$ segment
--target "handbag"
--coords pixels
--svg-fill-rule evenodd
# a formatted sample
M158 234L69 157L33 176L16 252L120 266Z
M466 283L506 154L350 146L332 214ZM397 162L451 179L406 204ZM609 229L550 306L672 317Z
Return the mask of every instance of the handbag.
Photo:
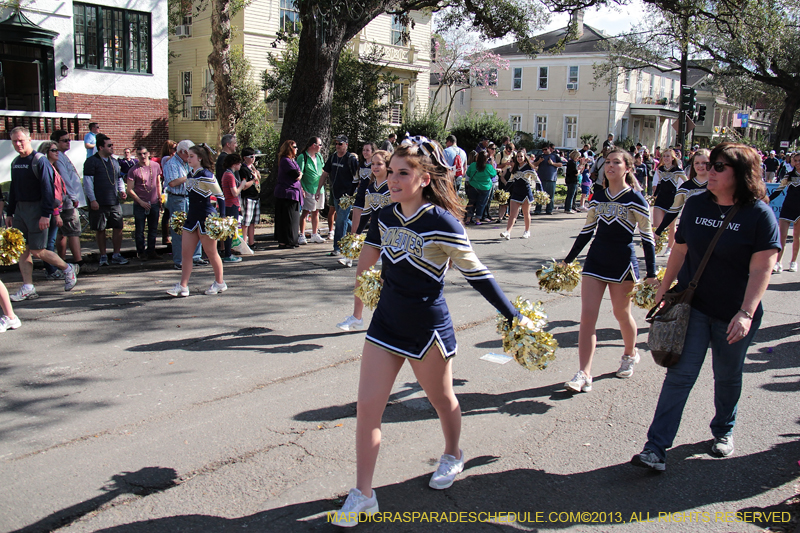
M655 363L660 366L668 368L678 363L683 350L685 338L691 312L691 303L700 278L722 233L739 209L739 204L735 204L724 219L711 242L688 288L680 292L666 293L660 302L648 312L646 320L650 325L648 337L648 344Z

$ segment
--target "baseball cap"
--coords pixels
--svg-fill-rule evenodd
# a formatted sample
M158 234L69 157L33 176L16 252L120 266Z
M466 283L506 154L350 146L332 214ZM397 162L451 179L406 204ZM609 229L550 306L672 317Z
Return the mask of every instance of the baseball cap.
M773 150L772 150L768 153L771 155L776 155L776 152Z
M335 137L335 141L338 143L348 143L348 139L346 135L339 135Z

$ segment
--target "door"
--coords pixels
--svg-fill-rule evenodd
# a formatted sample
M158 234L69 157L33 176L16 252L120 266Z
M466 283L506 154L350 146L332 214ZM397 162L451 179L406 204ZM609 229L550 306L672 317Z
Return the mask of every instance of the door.
M564 121L564 127L563 146L570 148L577 148L578 139L577 128L577 116L565 116Z
M2 60L2 73L5 89L5 109L9 110L30 111L41 111L40 82L40 67L38 62L26 62Z

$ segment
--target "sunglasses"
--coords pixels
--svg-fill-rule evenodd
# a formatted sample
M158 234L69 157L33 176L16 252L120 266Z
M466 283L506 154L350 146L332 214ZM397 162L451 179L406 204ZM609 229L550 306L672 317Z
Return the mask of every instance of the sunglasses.
M292 145L291 148L296 150L297 148L297 146L296 145Z
M346 144L343 142L337 142L336 144L337 146Z
M60 151L57 149L49 149L48 152L56 153Z
M114 144L106 144L105 146L110 148L114 146Z
M708 172L713 168L714 171L719 173L723 172L726 166L734 168L732 164L717 161L713 163L709 162L705 162L705 167Z

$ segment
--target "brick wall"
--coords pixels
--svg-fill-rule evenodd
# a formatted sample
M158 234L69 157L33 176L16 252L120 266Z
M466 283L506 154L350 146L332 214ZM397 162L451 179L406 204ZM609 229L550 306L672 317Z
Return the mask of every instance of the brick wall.
M114 144L115 154L122 156L124 148L134 148L139 145L144 145L155 155L160 155L163 144L168 138L168 100L144 98L108 96L61 92L57 99L57 111L64 113L90 113L92 117L91 122L100 123L100 132L109 136ZM87 132L86 125L81 123L82 135Z

